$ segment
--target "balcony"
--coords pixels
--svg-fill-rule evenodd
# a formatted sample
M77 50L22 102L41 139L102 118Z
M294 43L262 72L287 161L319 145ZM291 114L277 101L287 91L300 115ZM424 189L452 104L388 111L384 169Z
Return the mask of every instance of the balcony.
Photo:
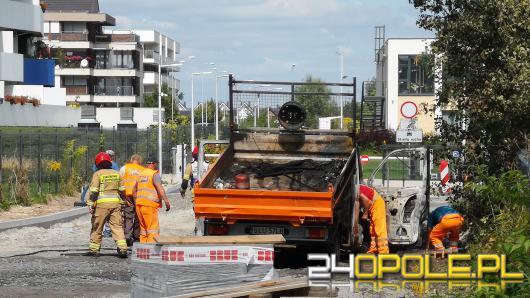
M84 32L80 31L81 32L69 32L53 33L49 34L51 40L56 40L69 42L67 41L88 41L88 32ZM45 37L49 35L45 34Z
M43 20L43 16L41 8L38 4L34 5L32 1L2 1L0 12L0 31L9 31L11 30L29 32L37 36L41 35Z
M42 59L24 58L24 83L27 85L42 85L46 87L55 87L55 61L52 59Z
M103 87L99 86L94 86L94 95L99 96L135 96L134 91L134 87L132 86L107 86Z
M160 59L160 55L157 51L151 50L144 50L144 63L159 63Z
M78 86L65 86L67 96L68 95L88 95L88 86L84 85L80 85Z
M0 81L17 82L24 82L24 59L22 54L2 52L0 52Z

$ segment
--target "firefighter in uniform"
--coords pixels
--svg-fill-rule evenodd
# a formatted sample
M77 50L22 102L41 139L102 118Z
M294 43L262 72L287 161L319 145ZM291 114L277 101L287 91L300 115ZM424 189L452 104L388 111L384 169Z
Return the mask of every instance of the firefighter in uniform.
M188 186L192 189L195 182L199 179L198 174L198 167L199 163L198 159L199 149L198 147L194 147L192 154L192 158L193 158L192 162L187 164L183 178L180 191L182 198L184 198L186 190L187 190ZM207 172L209 167L209 163L204 160L202 167L202 173L203 177L206 172Z
M125 198L124 189L121 183L119 173L111 168L112 164L110 156L106 152L101 152L96 155L95 164L98 170L93 175L90 187L90 198L87 204L92 215L92 224L89 248L89 254L95 256L99 256L102 237L102 231L106 222L109 224L112 234L117 246L118 256L122 258L127 258L127 245L123 230L123 223L121 211L123 199Z
M135 209L135 199L133 193L134 186L139 176L145 169L142 165L143 161L142 156L135 154L130 157L129 162L124 165L120 170L120 177L125 188L126 204L123 205L124 231L128 246L132 246L133 243L139 240L140 231L139 222Z
M369 221L369 229L371 241L370 246L367 252L375 254L385 253L389 253L387 234L386 214L385 203L382 197L372 188L365 185L360 185L359 194L360 201L364 211L362 218Z
M157 170L158 164L156 160L146 161L146 169L139 175L134 191L136 194L136 212L139 220L140 228L140 242L143 243L155 242L155 237L159 235L160 231L158 216L158 209L162 207L161 199L163 200L166 207L166 211L170 210L170 204L163 187L160 175Z

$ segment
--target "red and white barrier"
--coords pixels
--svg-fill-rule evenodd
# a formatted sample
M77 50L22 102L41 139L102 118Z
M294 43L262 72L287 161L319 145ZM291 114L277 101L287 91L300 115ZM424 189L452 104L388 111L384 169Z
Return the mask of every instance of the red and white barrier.
M449 162L446 160L442 160L441 159L439 168L441 181L442 187L443 192L445 193L450 192L450 188L448 184L450 177Z

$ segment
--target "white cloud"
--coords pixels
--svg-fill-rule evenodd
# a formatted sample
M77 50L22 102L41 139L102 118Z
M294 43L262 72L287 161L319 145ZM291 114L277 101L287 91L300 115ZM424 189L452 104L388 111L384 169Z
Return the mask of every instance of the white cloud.
M266 0L256 4L244 4L225 9L226 14L236 17L244 18L267 17L294 18L323 16L333 13L340 12L341 7L336 0Z
M116 28L133 29L144 29L167 30L172 30L177 29L178 25L174 22L162 21L153 21L155 20L145 18L139 19L129 17L120 15L116 15Z

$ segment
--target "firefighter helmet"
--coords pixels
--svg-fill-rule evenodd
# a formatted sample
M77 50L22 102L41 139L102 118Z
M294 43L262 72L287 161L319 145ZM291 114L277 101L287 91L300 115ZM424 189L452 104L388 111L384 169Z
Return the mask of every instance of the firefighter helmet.
M192 157L195 158L197 157L199 152L199 148L197 146L195 147L194 148L192 152Z
M105 152L101 152L97 154L95 158L95 163L96 167L99 167L101 163L106 161L107 162L112 163L111 158L109 154Z

